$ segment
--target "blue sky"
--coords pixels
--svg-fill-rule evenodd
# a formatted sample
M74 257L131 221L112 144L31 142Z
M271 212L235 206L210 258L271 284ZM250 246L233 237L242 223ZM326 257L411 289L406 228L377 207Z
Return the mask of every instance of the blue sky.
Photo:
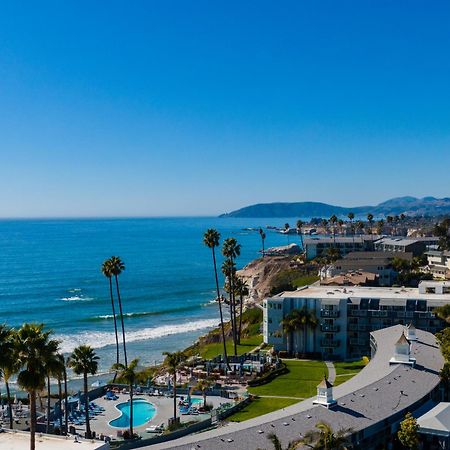
M260 1L126 1L18 2L12 0L0 4L0 217L87 216L213 215L253 203L277 201L322 201L346 206L372 204L400 195L450 197L450 26L450 3L442 1Z

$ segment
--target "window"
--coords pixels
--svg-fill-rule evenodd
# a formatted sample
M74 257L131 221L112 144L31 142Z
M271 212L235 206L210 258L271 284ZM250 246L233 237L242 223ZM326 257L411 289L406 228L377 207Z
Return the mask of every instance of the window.
M278 309L281 310L282 309L282 305L280 304L278 304Z

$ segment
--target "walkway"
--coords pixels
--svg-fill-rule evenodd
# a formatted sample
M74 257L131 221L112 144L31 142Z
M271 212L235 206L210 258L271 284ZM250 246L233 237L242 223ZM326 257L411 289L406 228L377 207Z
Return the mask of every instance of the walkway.
M329 361L325 361L325 364L328 370L328 381L333 384L336 378L336 371L333 362Z

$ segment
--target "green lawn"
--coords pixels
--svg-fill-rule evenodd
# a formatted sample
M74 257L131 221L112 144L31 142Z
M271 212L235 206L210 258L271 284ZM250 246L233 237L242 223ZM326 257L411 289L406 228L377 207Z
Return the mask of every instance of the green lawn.
M237 346L237 351L238 355L250 352L254 348L261 344L263 339L262 335L258 334L250 337L241 339L241 344ZM223 354L223 342L207 344L201 348L200 353L201 356L206 359L211 359L220 354ZM233 342L227 341L227 349L228 355L234 354Z
M242 410L234 414L227 419L231 421L239 422L253 418L276 410L284 408L299 401L294 399L268 398L255 398L251 403Z
M251 387L247 390L254 395L265 395L280 396L300 398L307 398L316 394L316 388L320 381L327 372L326 365L321 361L291 360L283 360L289 369L289 373L279 376L269 383L261 386Z
M365 367L366 363L362 358L361 360L350 362L334 362L334 366L336 370L336 379L334 383L334 386L341 384L353 377L357 373Z
M319 277L316 275L305 275L295 279L292 281L292 285L296 288L312 284L319 280Z

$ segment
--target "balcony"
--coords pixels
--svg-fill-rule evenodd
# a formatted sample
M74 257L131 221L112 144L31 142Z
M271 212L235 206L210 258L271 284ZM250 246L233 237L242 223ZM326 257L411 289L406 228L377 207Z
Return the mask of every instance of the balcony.
M339 316L339 310L321 310L320 312L320 316L323 317L334 318L338 318Z
M322 332L339 332L340 330L340 326L338 325L325 324L321 324L321 328L320 326Z
M325 339L321 339L320 343L321 347L338 347L340 343L340 341L338 340Z
M366 317L368 312L367 310L360 310L354 309L349 311L349 315L355 317Z

